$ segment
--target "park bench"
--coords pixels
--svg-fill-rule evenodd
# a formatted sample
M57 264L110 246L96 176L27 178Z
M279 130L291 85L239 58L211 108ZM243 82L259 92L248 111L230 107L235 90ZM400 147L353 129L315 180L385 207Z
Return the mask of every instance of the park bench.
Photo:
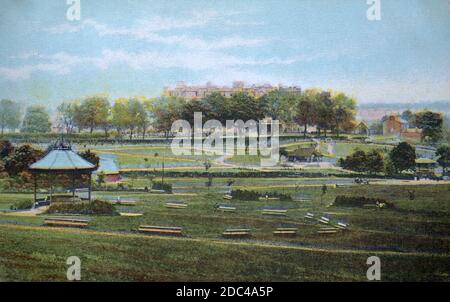
M261 201L278 201L281 199L277 197L259 197L258 199Z
M227 238L236 238L249 237L250 235L250 229L226 229L223 233L222 235Z
M337 229L333 227L329 227L327 228L321 228L316 232L319 234L334 234L338 232L338 229Z
M232 199L232 195L228 194L227 194L223 196L223 199L230 200Z
M150 192L151 193L166 193L166 191L164 190L151 189Z
M263 209L262 212L263 215L281 216L286 216L287 212L287 210L281 209Z
M61 217L53 217L51 218L45 218L44 220L44 224L46 225L53 226L74 227L78 227L83 228L88 226L88 222L90 222L86 219L81 218Z
M330 221L329 218L325 217L326 216L321 216L318 220L319 222L325 224L329 224Z
M347 223L339 222L336 224L336 227L342 230L346 230L348 229L348 225Z
M227 206L223 205L221 206L219 206L218 209L224 212L234 212L236 211L236 207L231 206Z
M298 200L296 201L305 202L312 201L312 198L306 197L301 197L295 200Z
M285 236L289 237L292 236L296 236L297 234L297 228L278 228L272 233L276 236Z
M119 198L117 199L111 199L107 201L110 203L116 205L122 205L131 206L135 206L137 201L135 200L123 200Z
M160 226L140 225L138 230L140 232L152 234L163 235L182 236L182 228L180 227L174 227Z
M120 217L121 216L130 217L136 217L143 216L143 213L135 212L119 212Z
M166 209L167 208L178 209L183 209L187 208L188 205L185 203L181 203L169 202L165 204Z
M315 215L312 213L308 212L304 217L305 219L310 220L311 220L311 221L315 219Z

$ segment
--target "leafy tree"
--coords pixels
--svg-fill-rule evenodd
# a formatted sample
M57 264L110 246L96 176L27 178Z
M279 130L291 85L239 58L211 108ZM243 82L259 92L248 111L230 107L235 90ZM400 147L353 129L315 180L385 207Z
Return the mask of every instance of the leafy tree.
M263 118L264 114L259 105L259 101L255 97L250 94L242 92L239 92L232 95L230 99L230 107L229 112L230 110L232 120L236 120L240 119L244 121L253 120L257 121Z
M109 100L105 97L95 96L84 99L80 107L80 126L89 129L91 134L96 127L102 127L108 123L108 119L110 108Z
M326 138L327 130L332 129L333 113L334 105L329 92L322 91L317 91L316 118L317 125L319 137L323 129Z
M182 110L186 102L183 98L167 97L162 97L156 101L153 108L153 112L154 118L153 125L156 130L164 133L166 137L169 135L173 122L179 119L181 115Z
M219 121L224 124L227 119L232 119L231 107L229 98L225 98L221 93L217 92L212 92L214 93L209 94L202 99L201 102L190 102L195 106L199 106L199 108L192 108L195 109L201 109L206 120L207 119L215 119ZM189 112L189 108L185 108L185 113ZM188 121L192 120L189 117ZM191 108L190 112L193 112Z
M5 165L5 169L10 176L15 176L24 171L28 170L29 166L43 156L43 152L41 150L35 149L29 145L24 145L15 149L14 153L4 159Z
M415 163L416 157L415 148L406 142L402 142L393 148L390 153L390 158L393 166L396 172L400 172L406 170L415 168Z
M293 122L295 117L296 111L296 105L299 93L295 93L283 90L284 89L276 89L264 95L259 98L259 105L264 115L270 117L275 120L279 120L283 124L287 124Z
M334 104L334 108L333 112L334 118L334 128L336 132L337 136L339 136L339 132L344 128L342 127L355 119L356 100L347 96L343 92L339 92L332 95L332 99Z
M129 100L125 98L118 98L114 103L111 110L112 116L112 123L115 128L116 128L117 132L120 136L122 135L122 131L128 128L131 122L131 116L128 109L129 105Z
M346 169L359 172L363 172L367 170L366 165L367 159L366 155L364 151L359 149L356 149L353 153L349 155L345 158L342 158L339 160L340 166Z
M7 140L2 140L4 141L0 141L0 159L3 159L9 156L14 152L14 148L12 144Z
M410 110L406 110L401 114L401 118L409 123L409 127L415 127L415 117L414 113Z
M28 133L47 133L51 131L51 126L50 117L48 113L45 108L46 107L40 106L31 106L27 108L27 110L23 122L21 132Z
M148 125L148 113L144 106L144 105L141 101L136 98L134 98L130 100L129 105L129 110L131 118L130 129L130 139L132 138L134 130L137 129L142 131L144 137L145 135L145 130Z
M58 116L58 121L60 126L65 128L67 134L69 134L73 132L75 126L77 126L78 118L79 120L79 115L80 105L78 101L73 101L69 102L64 102L60 104L57 108Z
M3 98L0 102L0 121L1 135L5 134L4 133L4 129L6 128L12 130L14 130L19 127L20 123L20 107L18 103L10 100L4 99Z
M78 153L79 157L80 156L87 161L96 166L98 166L100 161L100 158L94 153L89 150L86 150L86 151Z
M366 161L365 165L367 169L368 172L372 173L376 173L383 172L384 168L384 159L383 154L378 150L374 149L366 153Z
M418 128L422 129L422 135L424 138L427 137L433 142L437 142L442 137L443 131L443 118L442 114L430 111L425 111L416 113L415 118L415 122Z
M316 96L317 94L313 91L304 91L299 98L297 105L297 113L295 119L295 121L304 127L304 138L306 138L307 128L308 125L312 125L316 123L317 112L316 107Z
M438 160L437 161L443 168L445 173L450 165L450 146L448 145L443 145L439 147L436 152L436 156L438 156Z

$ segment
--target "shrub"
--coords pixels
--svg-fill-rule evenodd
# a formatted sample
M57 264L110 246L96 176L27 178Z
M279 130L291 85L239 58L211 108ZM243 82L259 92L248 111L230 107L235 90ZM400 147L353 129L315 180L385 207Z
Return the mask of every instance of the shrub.
M172 193L172 184L160 182L158 181L153 181L152 184L152 189L157 190L163 190L168 193Z
M46 213L53 214L72 214L95 215L112 215L116 214L116 210L112 204L105 201L95 200L91 202L68 202L52 203L48 209Z
M16 202L12 205L10 207L11 210L22 210L31 209L33 207L34 203L33 201L29 200L25 200Z
M338 195L335 199L334 205L339 206L360 207L364 206L366 204L376 205L385 204L386 209L387 208L392 208L395 206L391 203L386 201L386 200L378 198L369 198L358 196L346 196Z
M234 199L243 200L247 200L252 201L257 200L261 197L278 198L282 201L292 201L292 200L291 196L286 194L275 192L268 192L262 193L254 191L248 190L242 190L238 189L232 191L231 194Z

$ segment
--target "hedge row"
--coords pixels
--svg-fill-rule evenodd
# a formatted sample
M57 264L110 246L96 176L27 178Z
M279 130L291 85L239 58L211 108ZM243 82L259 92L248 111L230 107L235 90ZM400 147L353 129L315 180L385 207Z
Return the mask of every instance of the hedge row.
M52 203L48 209L46 213L53 214L71 214L94 215L112 215L116 214L116 210L112 204L105 201L95 200L91 202L68 202Z
M398 175L392 176L376 175L372 175L357 173L332 173L310 172L288 171L269 171L265 172L255 171L238 171L240 172L232 171L214 172L196 171L165 171L164 175L167 177L186 177L197 178L201 177L206 178L210 177L223 178L266 178L289 177L298 177L317 178L328 177L351 178L384 178L409 179L413 179L413 175ZM147 177L151 175L154 176L160 176L162 171L128 171L126 172L122 172L122 175L127 176Z
M275 192L268 192L262 193L254 191L248 190L242 190L238 189L232 191L230 195L234 198L232 199L243 200L252 201L259 200L260 197L278 198L282 201L292 201L292 200L291 196L286 194Z
M339 206L360 207L361 207L368 204L373 205L385 204L385 207L389 208L393 208L394 207L393 203L392 203L380 198L369 198L358 196L348 196L338 195L335 199L334 205Z

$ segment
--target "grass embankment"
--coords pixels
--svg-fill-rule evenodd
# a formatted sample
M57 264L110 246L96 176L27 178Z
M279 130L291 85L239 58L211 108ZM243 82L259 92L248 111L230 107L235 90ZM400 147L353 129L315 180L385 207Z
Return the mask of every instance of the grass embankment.
M367 256L378 255L382 260L382 280L449 280L448 264L450 260L450 193L448 184L434 184L412 185L380 183L368 185L334 187L328 184L326 195L322 195L322 184L314 179L282 179L237 179L233 187L263 192L274 191L291 194L293 201L226 201L222 199L227 179L214 180L212 188L205 187L205 179L168 179L174 186L175 195L160 194L95 192L97 198L121 196L137 198L136 206L116 206L118 211L127 210L143 212L142 217L90 216L89 230L42 228L45 215L26 217L9 214L0 214L0 278L4 280L65 280L65 258L77 254L82 260L84 280L147 280L172 281L201 280L222 281L247 280L251 281L344 280L365 280L366 262ZM308 210L330 215L333 222L341 220L350 223L350 231L322 237L316 233L320 225L306 222L303 217ZM330 206L336 195L363 196L384 199L394 203L395 208L382 210L353 207ZM140 224L182 226L187 238L159 238L138 234L136 230ZM221 234L225 228L247 227L252 229L252 239L237 242L223 239ZM299 227L298 236L294 238L277 238L271 234L276 227ZM32 194L0 194L0 208L7 209L14 200L32 198ZM261 210L266 207L289 209L286 217L269 217L261 215ZM238 210L234 213L223 213L214 209L214 205L220 203L232 204ZM165 202L183 201L189 205L186 209L177 210L164 208ZM410 200L410 191L414 191L414 200ZM331 183L337 179L322 179Z

